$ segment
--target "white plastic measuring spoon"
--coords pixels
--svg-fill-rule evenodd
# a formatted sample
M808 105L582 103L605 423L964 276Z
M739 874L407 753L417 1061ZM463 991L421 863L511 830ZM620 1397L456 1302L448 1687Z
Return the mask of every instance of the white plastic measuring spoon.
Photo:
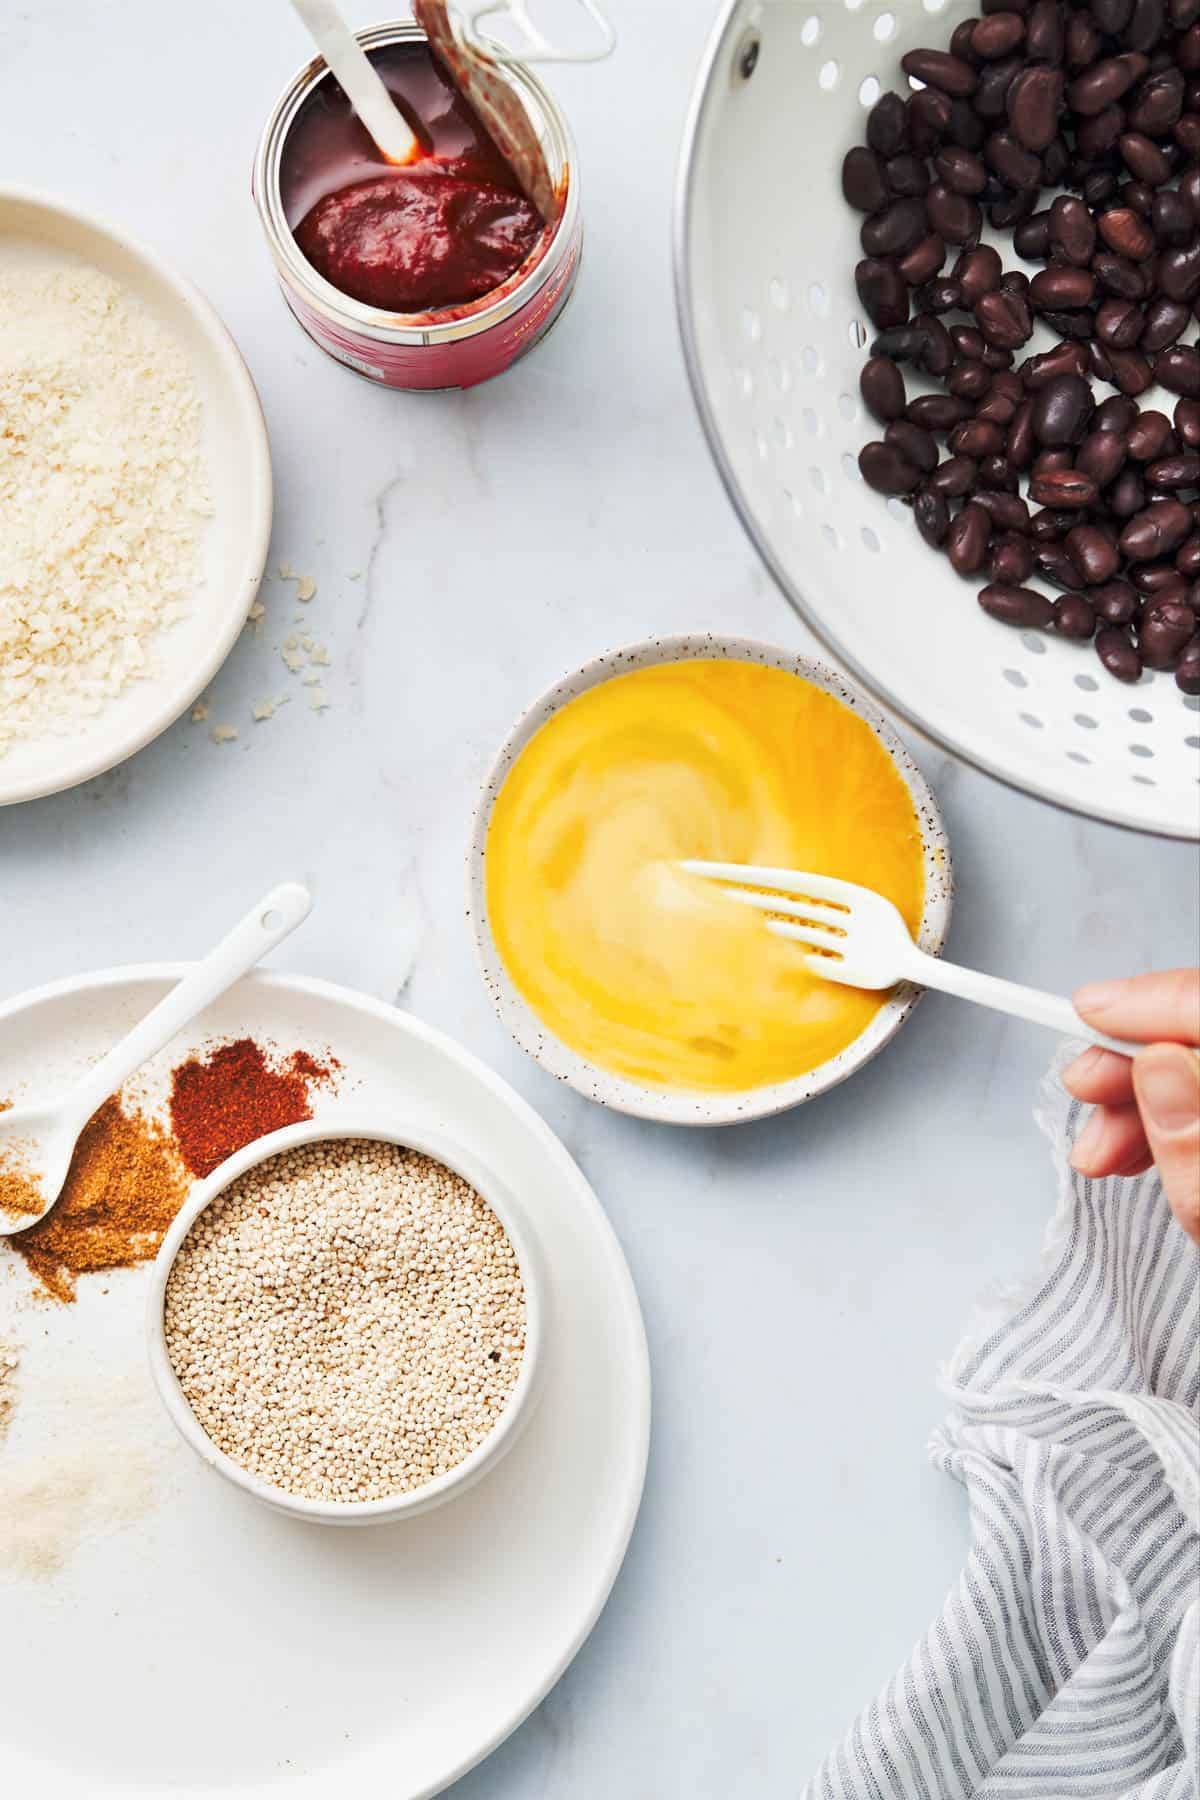
M413 160L418 148L417 140L367 56L331 0L292 0L293 6L346 95L354 111L387 162L402 166Z
M284 883L271 891L122 1039L77 1084L57 1100L20 1106L0 1113L0 1177L13 1174L43 1202L40 1209L12 1211L0 1205L0 1237L24 1230L50 1210L60 1196L80 1132L97 1109L128 1077L305 920L312 906L310 892L299 883Z

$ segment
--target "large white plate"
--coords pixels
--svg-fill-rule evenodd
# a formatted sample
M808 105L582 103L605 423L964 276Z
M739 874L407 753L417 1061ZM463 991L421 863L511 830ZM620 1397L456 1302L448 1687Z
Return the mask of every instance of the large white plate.
M70 788L118 764L151 741L183 712L209 683L235 644L264 573L272 519L272 480L266 427L253 381L230 334L204 297L145 247L118 230L59 201L20 188L0 187L0 234L70 252L122 283L169 329L189 358L201 404L201 448L214 510L202 536L202 581L185 617L154 634L155 676L131 684L80 730L65 736L50 732L15 744L0 758L0 806Z
M317 1112L386 1102L473 1145L526 1205L546 1252L552 1310L544 1394L526 1433L501 1466L457 1502L400 1524L347 1533L298 1523L270 1512L203 1469L156 1411L142 1337L145 1268L84 1280L75 1306L29 1305L26 1273L11 1251L0 1251L0 1339L15 1329L23 1341L19 1403L0 1460L0 1476L80 1443L102 1459L151 1456L161 1470L155 1507L134 1523L83 1542L60 1573L39 1583L0 1572L0 1637L6 1674L0 1704L0 1792L37 1800L186 1791L195 1799L245 1800L271 1792L295 1800L331 1800L352 1793L408 1800L437 1793L482 1758L523 1720L567 1666L598 1616L625 1554L641 1494L648 1442L649 1376L642 1320L623 1254L589 1185L549 1128L502 1081L443 1036L385 1005L322 982L257 973L212 1008L150 1071L158 1076L201 1040L232 1034L332 1051L344 1065L340 1094L314 1099ZM158 965L105 972L31 992L0 1008L0 1097L64 1080L151 1005L181 968ZM122 1396L115 1421L102 1397Z

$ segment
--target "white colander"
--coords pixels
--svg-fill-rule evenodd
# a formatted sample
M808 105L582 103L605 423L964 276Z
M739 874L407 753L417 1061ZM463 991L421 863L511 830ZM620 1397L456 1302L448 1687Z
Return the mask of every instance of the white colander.
M1023 789L1076 811L1146 831L1200 837L1200 699L1183 697L1170 673L1144 673L1137 685L1120 685L1101 668L1091 648L993 622L977 606L977 583L962 580L919 538L907 507L864 486L855 459L865 440L882 435L859 400L858 379L871 326L858 305L853 279L861 219L842 200L839 169L846 149L863 138L866 112L885 87L908 92L899 57L916 46L946 47L953 25L976 9L960 0L731 0L724 8L703 61L685 138L677 212L677 287L685 352L700 414L723 479L755 544L791 602L838 658L877 695L954 753ZM1008 267L1019 265L1009 240L995 239ZM1173 397L1150 393L1143 403L1171 409Z

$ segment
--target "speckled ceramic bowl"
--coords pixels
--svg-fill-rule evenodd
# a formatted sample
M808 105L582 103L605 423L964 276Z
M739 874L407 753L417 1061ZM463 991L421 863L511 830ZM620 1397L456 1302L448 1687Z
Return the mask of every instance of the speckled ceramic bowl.
M949 924L953 887L949 845L936 801L912 758L883 715L857 688L830 667L775 647L747 639L691 634L644 641L601 655L541 695L518 720L492 766L475 815L468 865L468 910L485 981L501 1019L521 1047L545 1069L600 1104L643 1117L679 1124L715 1126L765 1117L803 1103L844 1080L881 1050L910 1014L922 991L908 984L899 985L862 1034L834 1058L790 1081L730 1093L656 1089L616 1075L591 1063L556 1037L521 996L510 978L491 932L485 900L485 846L493 805L510 767L538 729L565 703L611 677L662 663L708 658L747 661L792 672L839 699L864 719L891 757L909 790L921 825L927 893L917 942L925 952L941 954Z

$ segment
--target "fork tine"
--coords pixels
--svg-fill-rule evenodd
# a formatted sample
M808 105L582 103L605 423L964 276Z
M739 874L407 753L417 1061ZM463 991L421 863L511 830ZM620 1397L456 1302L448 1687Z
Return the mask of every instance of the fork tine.
M781 914L791 918L807 919L832 931L841 931L844 935L849 922L849 916L846 911L824 901L807 899L795 900L746 888L730 886L724 889L725 897L765 913Z
M851 907L861 891L856 885L833 878L813 873L763 866L688 859L680 865L686 872L720 882L730 882L772 888L782 892L830 901L845 907Z

